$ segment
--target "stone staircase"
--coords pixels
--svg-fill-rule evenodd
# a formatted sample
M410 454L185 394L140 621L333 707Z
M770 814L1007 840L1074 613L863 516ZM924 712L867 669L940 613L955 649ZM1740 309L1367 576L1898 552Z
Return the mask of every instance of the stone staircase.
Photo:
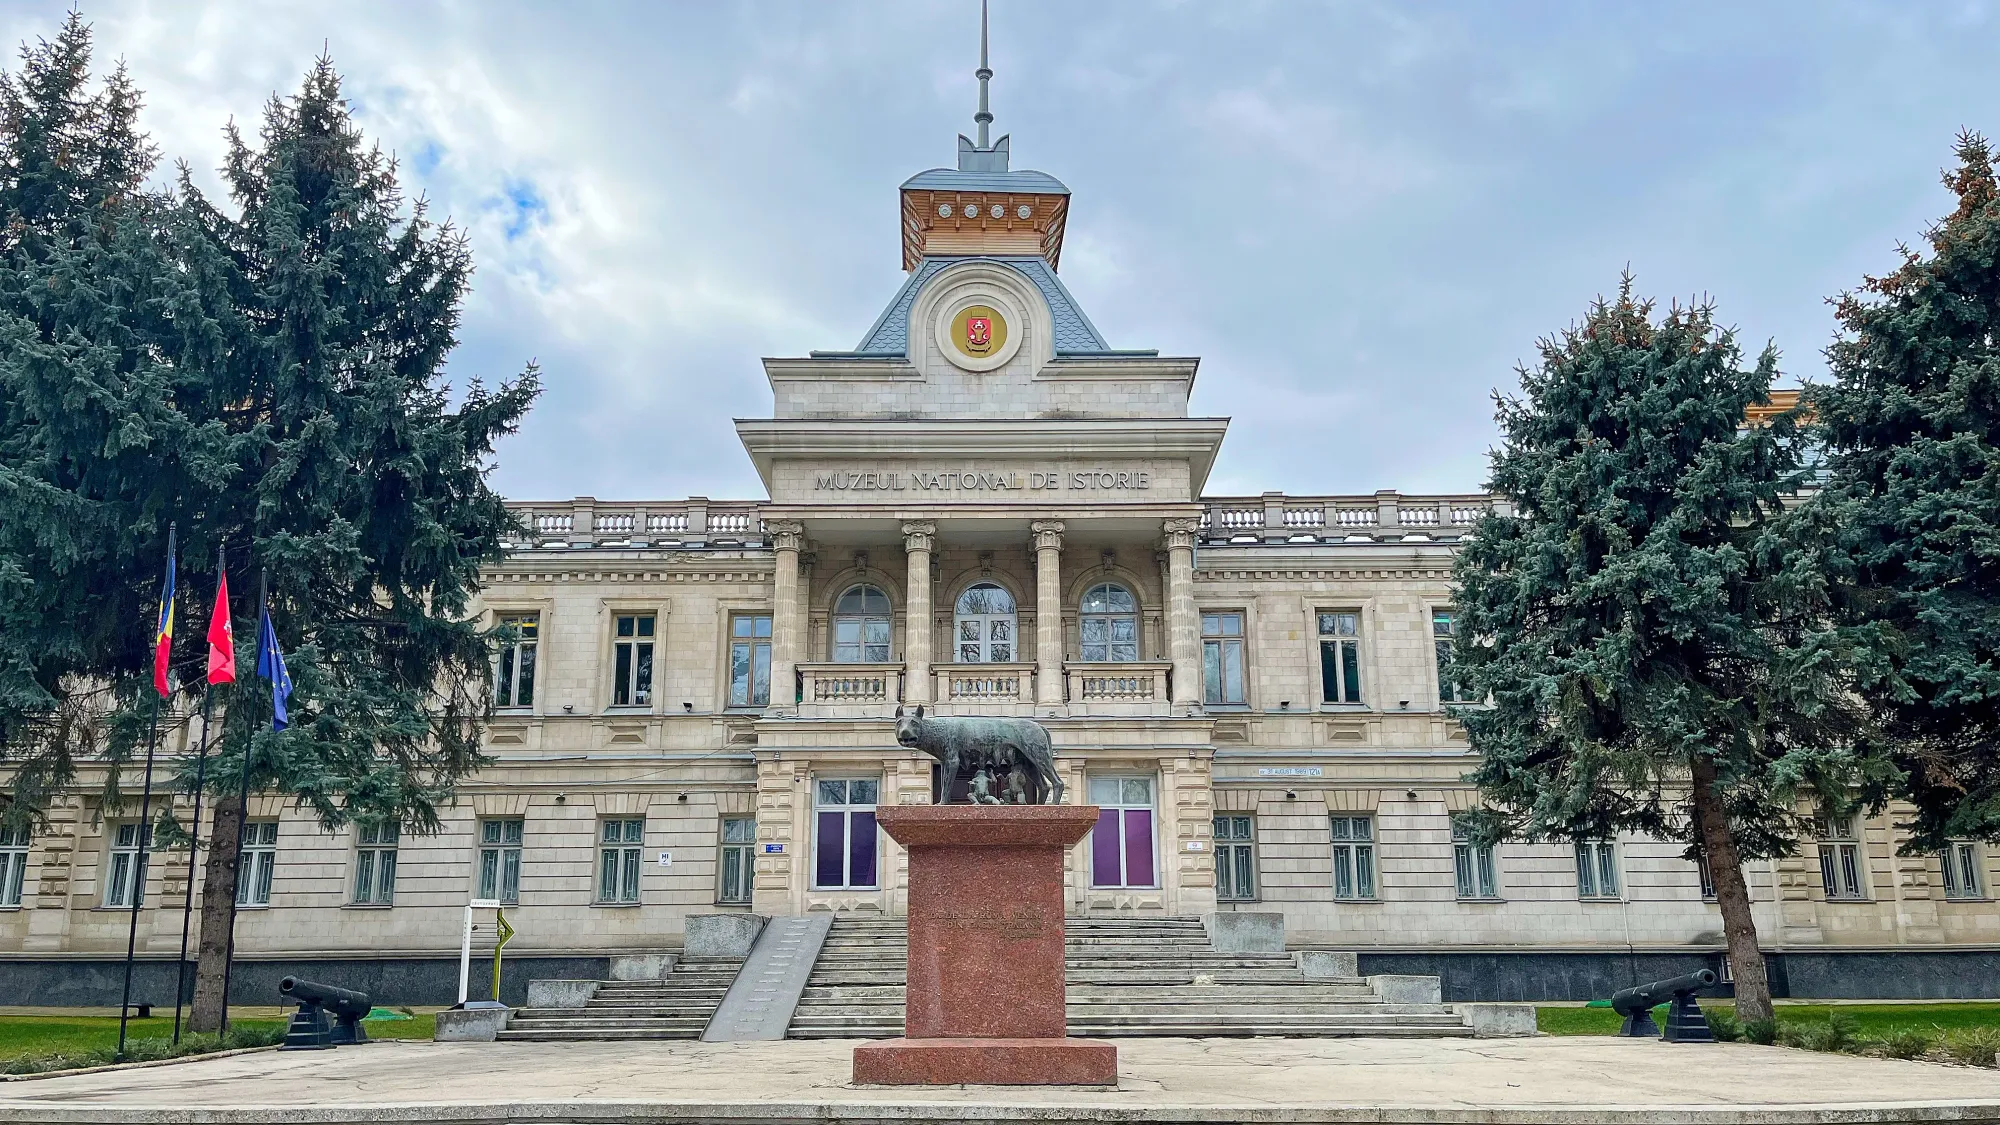
M1071 1035L1087 1037L1172 1036L1229 1037L1270 1036L1470 1036L1465 1019L1442 1004L1386 1004L1363 978L1307 979L1290 953L1215 953L1200 922L1193 919L1074 918L1066 920L1068 1026ZM907 943L905 920L839 918L834 921L787 1032L787 1038L887 1038L902 1035Z
M522 1008L514 1010L506 1028L497 1034L500 1040L605 1040L698 1039L742 966L741 959L681 960L664 976L654 980L600 982L583 1008Z

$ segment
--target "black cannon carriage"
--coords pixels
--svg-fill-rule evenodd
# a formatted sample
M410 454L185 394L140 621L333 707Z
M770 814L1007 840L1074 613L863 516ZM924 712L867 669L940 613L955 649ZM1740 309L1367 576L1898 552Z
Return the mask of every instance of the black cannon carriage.
M1717 977L1712 970L1702 969L1692 973L1621 990L1613 995L1610 1006L1625 1018L1619 1035L1630 1037L1659 1037L1672 1042L1714 1042L1714 1037L1694 997L1695 991L1715 985ZM1663 1002L1670 1003L1664 1034L1652 1019L1652 1009Z
M361 1022L372 1009L371 998L366 994L288 976L280 981L280 992L299 1006L290 1020L282 1049L323 1049L368 1041Z

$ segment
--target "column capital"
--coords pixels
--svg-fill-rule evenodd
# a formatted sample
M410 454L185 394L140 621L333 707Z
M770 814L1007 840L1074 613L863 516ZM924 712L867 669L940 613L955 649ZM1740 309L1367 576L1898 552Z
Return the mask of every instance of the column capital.
M1177 517L1164 520L1162 526L1164 540L1169 549L1192 549L1195 545L1195 540L1200 524L1198 519L1191 517Z
M804 528L802 522L795 520L774 520L766 522L765 529L771 539L774 550L799 552L804 542Z
M1031 525L1035 548L1039 550L1061 550L1065 524L1059 520L1036 520Z
M901 524L906 551L913 552L935 550L936 524L932 521L908 521Z

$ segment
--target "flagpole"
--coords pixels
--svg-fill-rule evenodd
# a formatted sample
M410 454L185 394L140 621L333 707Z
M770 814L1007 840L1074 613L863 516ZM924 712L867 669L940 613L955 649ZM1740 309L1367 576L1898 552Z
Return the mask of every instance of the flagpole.
M180 1040L185 988L185 977L193 892L200 851L202 801L205 788L206 757L210 733L211 700L214 683L212 679L205 679L202 707L202 729L197 758L197 768L191 824L189 865L185 885L180 950L177 965L173 1042L177 1045ZM219 590L226 581L226 541L218 550L218 576Z
M150 800L161 696L156 690L152 703L142 788L141 816L137 828L137 847L130 891L131 906L128 927L128 947L124 968L118 1043L116 1057L122 1060L125 1054L130 1008L132 979L136 954L136 930L146 882L150 839ZM167 580L163 587L162 619L171 623L172 575L176 547L177 525L170 521L167 548ZM171 652L171 633L166 641ZM156 632L155 649L161 640Z
M237 879L239 884L242 878L242 850L247 824L247 801L250 785L251 759L256 733L254 721L246 741L238 791L239 805L236 850ZM219 1033L226 1036L229 1024L229 990L233 969L233 957L236 933L237 912L232 904L230 925L226 949L222 988L222 1012ZM268 573L260 571L260 585L258 603L258 626L261 648L263 623L268 614Z

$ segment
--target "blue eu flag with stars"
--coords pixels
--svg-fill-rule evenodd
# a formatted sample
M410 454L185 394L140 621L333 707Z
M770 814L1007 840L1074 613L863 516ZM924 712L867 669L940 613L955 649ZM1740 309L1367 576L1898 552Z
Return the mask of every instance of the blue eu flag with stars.
M287 704L292 685L267 607L262 612L257 655L257 675L271 684L273 697L272 729L277 732L286 729L289 723Z

